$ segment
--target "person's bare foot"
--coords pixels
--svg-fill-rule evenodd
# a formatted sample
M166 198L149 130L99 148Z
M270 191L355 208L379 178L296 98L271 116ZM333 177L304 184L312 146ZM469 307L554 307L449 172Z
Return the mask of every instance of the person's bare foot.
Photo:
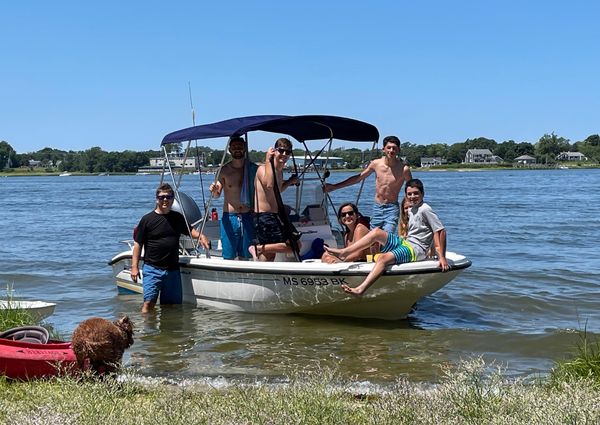
M322 255L321 260L322 263L330 264L339 263L341 260L338 258L326 252Z
M332 248L325 245L324 246L325 251L331 255L336 257L343 261L345 258L346 257L344 253L343 254L343 249L333 248Z
M251 254L253 261L258 261L257 250L256 246L252 245L248 248L249 253Z
M352 295L358 296L362 296L363 292L363 291L358 288L360 287L354 288L350 287L347 285L346 284L342 284L341 287L343 290L345 292Z

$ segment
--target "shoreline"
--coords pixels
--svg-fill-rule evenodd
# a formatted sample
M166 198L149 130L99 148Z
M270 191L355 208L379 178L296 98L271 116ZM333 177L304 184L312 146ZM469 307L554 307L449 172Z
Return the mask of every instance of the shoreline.
M489 166L483 166L467 167L463 166L451 167L426 167L410 168L414 172L476 172L499 171L503 170L518 171L558 170L563 171L578 169L596 169L600 168L600 164L578 165L569 164L560 166L539 166L535 167L515 166L509 167ZM11 177L61 177L59 172L14 171L8 172L4 171L0 173L0 178ZM67 177L86 177L95 176L99 177L122 176L136 176L137 172L90 173L70 172L71 174ZM330 169L330 173L349 172L359 173L363 169ZM150 173L149 176L160 176L160 173ZM193 173L185 173L191 175Z
M518 424L543 423L597 423L600 419L600 411L597 407L600 390L593 379L562 379L553 383L543 379L532 381L516 380L504 375L501 371L477 358L445 369L439 384L431 386L408 382L400 377L393 386L372 391L358 382L344 380L335 370L324 369L312 373L295 375L276 385L258 381L228 385L216 378L212 380L178 383L165 379L146 379L127 370L113 378L96 379L87 373L82 377L62 378L25 382L10 382L0 380L0 389L4 395L0 419L4 423L67 423L90 424L107 423L140 424L148 423L172 425L198 423L225 424L290 424L301 423L324 424L358 423L407 424L504 423ZM539 418L552 419L540 423Z

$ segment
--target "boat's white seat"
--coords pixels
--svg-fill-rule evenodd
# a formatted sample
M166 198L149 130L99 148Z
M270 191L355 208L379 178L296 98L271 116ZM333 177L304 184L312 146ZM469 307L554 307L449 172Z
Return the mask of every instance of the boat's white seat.
M210 240L216 240L220 239L220 220L211 220L207 221L202 230L203 234ZM198 230L200 230L201 226L198 226Z
M214 240L213 247L219 246L220 236L220 220L210 220L206 222L203 229L201 224L197 225L196 228L198 230L202 229L202 233L213 243ZM194 249L194 243L189 236L180 236L180 244L184 249L189 250Z

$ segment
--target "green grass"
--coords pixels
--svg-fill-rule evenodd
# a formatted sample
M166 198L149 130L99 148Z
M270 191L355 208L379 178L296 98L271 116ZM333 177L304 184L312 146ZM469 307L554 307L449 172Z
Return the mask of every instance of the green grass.
M564 360L558 361L550 377L550 381L551 385L559 385L564 382L572 382L582 379L586 379L593 383L597 388L600 388L600 343L597 339L593 340L588 334L586 328L583 331L579 332L580 340L576 348L577 353L573 358Z
M16 327L37 324L33 316L26 310L17 307L11 304L12 298L9 294L8 296L4 296L1 298L8 300L8 306L4 309L0 309L0 332L9 329Z
M12 288L9 287L0 297L1 298L8 301L8 306L4 309L0 309L0 332L10 329L23 326L34 325L39 325L48 329L50 333L50 338L58 340L62 339L62 336L46 323L40 323L30 312L15 305L11 305L11 301L13 300L13 293Z
M233 384L219 389L202 382L175 385L171 382L147 383L129 372L117 380L58 378L28 382L10 382L0 379L0 422L8 424L158 424L361 424L527 424L600 423L600 391L586 379L555 387L505 378L500 370L492 370L477 358L445 370L440 384L426 386L399 380L388 388L369 394L359 394L350 382L344 381L333 371L322 371L315 374L292 377L286 384Z
M419 384L400 379L388 387L358 391L358 383L343 377L335 370L326 370L290 377L283 383L232 383L216 388L206 381L181 382L149 380L127 368L118 378L95 379L88 374L77 377L56 377L28 382L10 381L0 376L0 424L136 424L284 424L442 424L575 424L600 423L600 342L592 340L584 329L575 358L557 362L548 379L539 379L533 382L505 377L501 368L486 364L480 359L474 359L443 367L440 382L436 384ZM31 317L25 310L9 309L0 312L0 330L34 323Z

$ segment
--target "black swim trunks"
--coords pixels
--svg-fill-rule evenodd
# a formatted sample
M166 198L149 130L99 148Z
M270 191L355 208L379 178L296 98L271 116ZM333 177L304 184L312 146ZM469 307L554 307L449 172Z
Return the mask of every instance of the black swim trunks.
M277 213L257 213L257 221L256 236L259 244L267 244L285 242L287 241L287 236L286 238L283 225Z

